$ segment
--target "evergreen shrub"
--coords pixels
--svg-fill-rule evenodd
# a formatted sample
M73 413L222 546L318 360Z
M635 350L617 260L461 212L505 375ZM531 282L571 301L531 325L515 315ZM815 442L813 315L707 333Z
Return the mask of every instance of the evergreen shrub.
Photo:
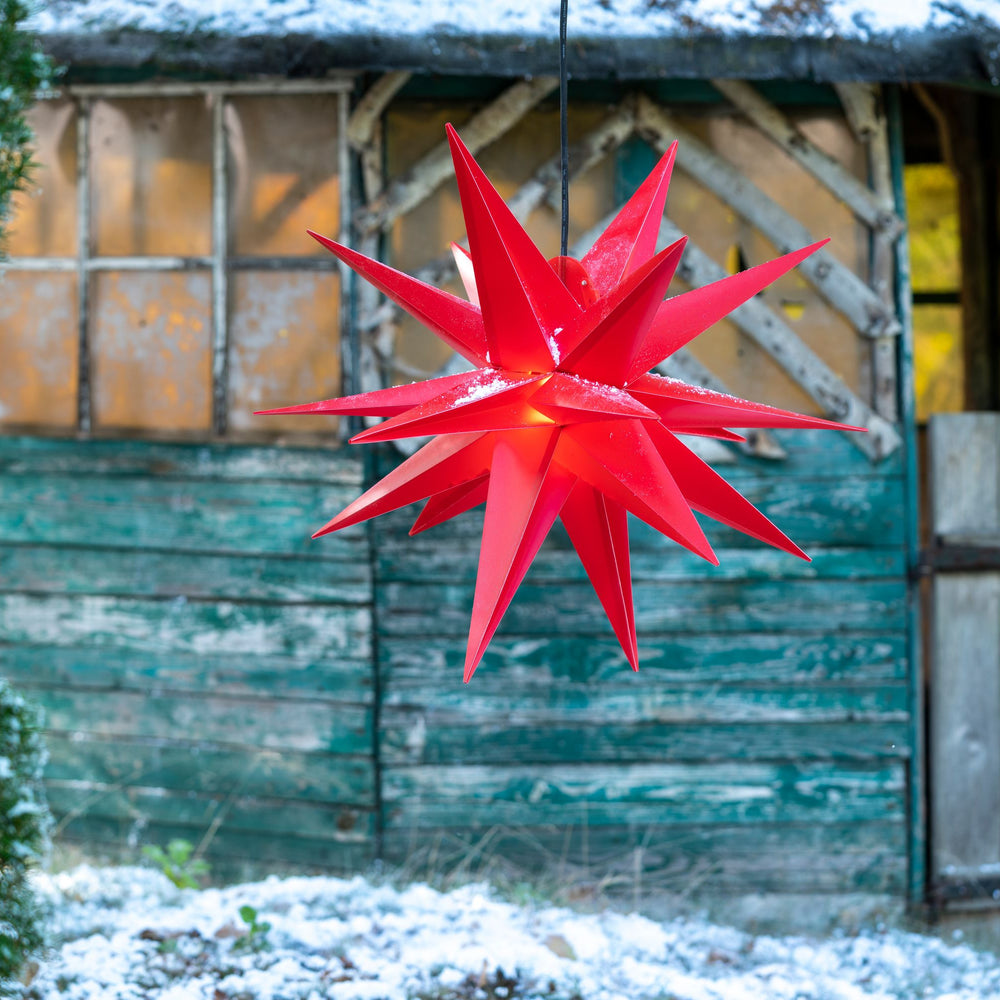
M35 903L28 878L31 868L42 860L47 851L51 821L42 783L45 754L40 731L39 712L0 678L0 996L4 981L14 978L26 959L42 942L40 915Z
M37 91L47 88L53 83L54 72L51 62L42 52L33 38L22 28L30 7L22 0L0 0L0 248L2 248L2 235L7 222L13 193L24 188L34 165L30 148L33 137L26 115Z

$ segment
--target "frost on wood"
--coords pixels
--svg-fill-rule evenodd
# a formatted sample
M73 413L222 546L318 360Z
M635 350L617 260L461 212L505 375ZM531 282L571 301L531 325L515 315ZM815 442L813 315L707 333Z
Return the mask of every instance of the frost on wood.
M168 4L137 3L126 0L51 0L34 15L30 27L43 34L100 32L126 28L158 32L200 32L236 36L269 35L302 35L320 37L361 34L412 36L454 35L551 37L558 18L558 3L533 0L501 0L495 3L469 3L465 0L347 0L334 4L301 3L296 0L247 0L237 5L207 0L176 0ZM996 0L964 0L946 4L925 0L894 4L878 0L821 0L808 4L777 4L761 0L574 0L572 7L572 33L578 37L651 38L703 30L706 34L766 35L792 30L802 37L864 39L883 35L928 31L943 32L977 19L997 25Z

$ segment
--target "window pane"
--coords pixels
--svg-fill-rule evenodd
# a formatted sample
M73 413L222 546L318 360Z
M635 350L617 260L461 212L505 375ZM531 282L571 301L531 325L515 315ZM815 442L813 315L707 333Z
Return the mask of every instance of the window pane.
M285 416L253 417L254 410L292 405L336 396L340 393L339 278L334 274L236 272L231 283L233 301L230 338L229 426L235 431L250 431L264 434L284 430L295 432L336 432L336 418Z
M208 255L211 249L211 114L204 98L157 98L96 102L92 114L93 183L93 225L96 254L102 255Z
M75 256L77 252L76 207L76 132L74 108L68 101L39 101L29 112L28 120L35 133L34 158L37 165L31 176L31 182L27 190L14 194L12 217L5 237L6 251L13 256Z
M164 431L210 431L212 422L212 367L210 303L211 279L207 273L115 272L96 275L91 302L91 341L93 410L95 426L101 429L113 428Z
M909 238L911 262L911 283L915 291L958 291L960 283L960 247L956 177L946 164L917 164L905 167L904 177L909 227Z
M0 276L0 425L34 425L53 428L73 428L76 424L78 353L76 274L8 272Z
M913 314L914 330L914 372L917 418L918 422L926 422L930 414L941 412L961 412L964 407L964 371L961 329L961 308L956 305L914 306Z
M324 255L328 253L306 234L306 228L335 237L340 226L337 128L338 98L334 95L235 98L227 108L233 253L249 255Z

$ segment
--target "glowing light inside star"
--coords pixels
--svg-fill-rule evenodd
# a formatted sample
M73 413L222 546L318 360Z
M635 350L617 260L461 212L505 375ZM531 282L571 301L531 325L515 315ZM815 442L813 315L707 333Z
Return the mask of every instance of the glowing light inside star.
M743 440L726 428L839 428L843 425L770 407L648 373L652 368L827 242L820 242L700 288L663 300L686 243L684 238L656 253L656 243L675 155L675 143L581 261L543 258L451 126L447 127L471 249L452 246L469 301L424 283L317 234L311 235L472 363L477 370L362 394L262 412L382 416L387 419L351 438L354 443L433 435L432 439L318 531L314 538L418 501L426 502L410 534L428 529L485 502L486 508L464 675L469 681L524 575L556 518L561 518L630 664L639 669L630 575L627 511L714 564L719 563L693 512L699 512L784 551L807 559L804 552L677 438L677 433Z

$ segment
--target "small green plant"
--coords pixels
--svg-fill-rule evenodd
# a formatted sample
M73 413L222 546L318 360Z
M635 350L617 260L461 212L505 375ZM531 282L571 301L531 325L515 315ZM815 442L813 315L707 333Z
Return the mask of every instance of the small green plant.
M170 840L165 851L157 845L145 845L142 854L148 859L178 888L201 889L200 878L208 875L211 866L202 859L193 857L194 846L185 839L178 838Z
M40 731L41 723L39 713L0 679L0 996L5 983L16 976L26 958L42 944L41 918L28 880L29 872L46 856L51 820L42 785L42 773L46 757Z
M240 951L259 952L267 949L271 946L267 936L272 926L270 922L258 920L258 911L250 905L240 906L239 915L241 919L247 926L247 932L236 939L233 944L233 950Z

